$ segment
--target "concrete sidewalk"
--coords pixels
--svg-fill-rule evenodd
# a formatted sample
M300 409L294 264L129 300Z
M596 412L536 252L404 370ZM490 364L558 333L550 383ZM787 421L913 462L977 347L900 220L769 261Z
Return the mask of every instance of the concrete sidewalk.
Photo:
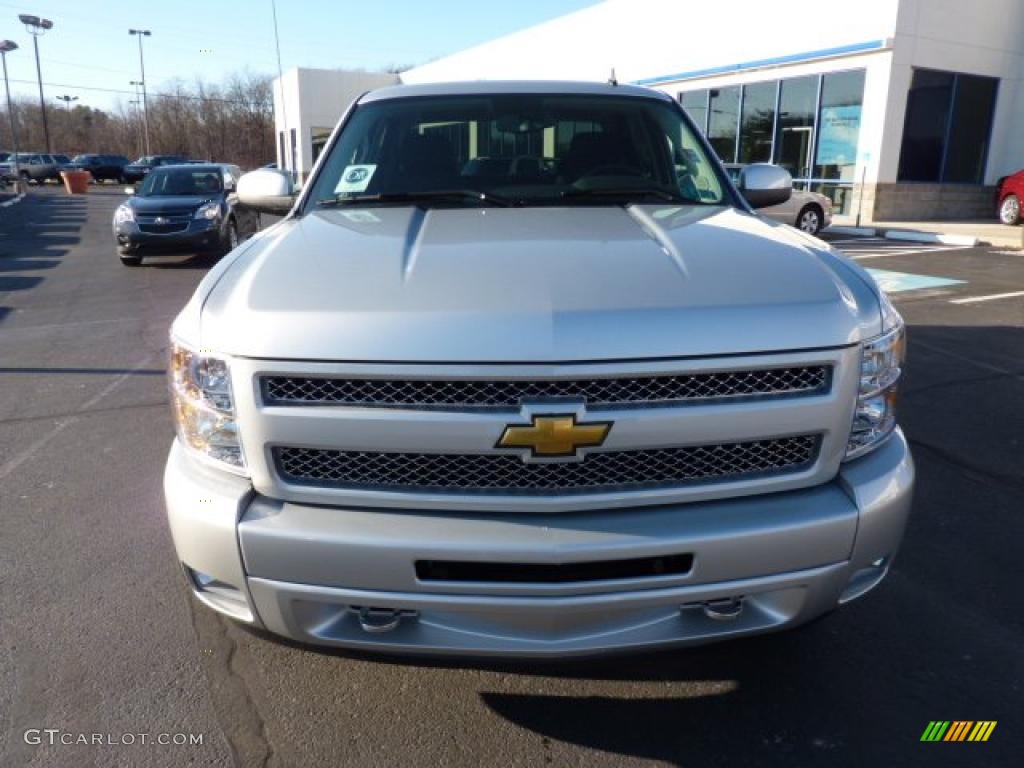
M893 239L911 239L915 233L921 233L925 236L942 235L957 237L973 237L978 239L979 243L989 244L997 247L1018 248L1024 247L1024 226L1007 226L993 220L921 221L862 221L860 226L866 230L863 234L884 236L890 233L896 234ZM856 219L851 216L835 216L832 227L853 227Z

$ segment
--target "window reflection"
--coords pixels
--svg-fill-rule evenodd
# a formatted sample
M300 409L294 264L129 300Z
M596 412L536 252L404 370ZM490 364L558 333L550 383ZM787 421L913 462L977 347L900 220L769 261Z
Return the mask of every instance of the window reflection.
M723 162L735 162L740 89L737 85L736 87L711 89L709 104L710 108L708 134L708 138L712 146Z
M742 111L739 151L739 162L746 164L760 162L770 162L772 158L772 150L777 82L768 82L747 85L743 88Z

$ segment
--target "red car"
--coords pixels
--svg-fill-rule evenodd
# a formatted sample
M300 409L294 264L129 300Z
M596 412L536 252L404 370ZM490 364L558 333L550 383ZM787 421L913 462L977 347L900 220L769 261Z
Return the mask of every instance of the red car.
M1021 222L1022 206L1024 199L1024 169L1000 180L997 186L997 208L1000 221L1007 225L1015 225Z

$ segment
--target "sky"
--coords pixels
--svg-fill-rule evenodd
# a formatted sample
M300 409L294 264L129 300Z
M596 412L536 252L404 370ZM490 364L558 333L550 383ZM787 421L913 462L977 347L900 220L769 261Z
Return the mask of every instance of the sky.
M56 95L78 96L77 104L109 109L134 97L130 81L140 79L137 39L128 33L129 28L150 29L153 35L143 41L148 92L158 93L177 77L189 83L197 77L216 83L232 72L277 73L271 0L0 0L0 39L11 39L21 47L6 56L12 96L38 98L32 39L17 18L23 12L52 20L55 26L38 40L44 89L48 106L62 107ZM390 65L416 65L595 4L596 0L518 0L492 3L466 0L276 0L283 70L293 67L381 69Z

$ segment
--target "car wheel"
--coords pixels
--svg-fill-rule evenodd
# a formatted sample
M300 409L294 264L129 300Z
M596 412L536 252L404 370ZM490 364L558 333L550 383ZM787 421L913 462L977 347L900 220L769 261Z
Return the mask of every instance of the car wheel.
M225 240L221 250L221 254L226 254L238 246L240 242L237 225L234 219L230 219L229 221Z
M803 208L798 215L796 225L798 229L812 235L817 235L822 227L823 214L820 208L815 205L808 205Z
M1021 219L1021 204L1019 199L1016 195L1010 194L1005 197L1002 202L999 209L999 218L1001 222L1006 225L1017 225Z

